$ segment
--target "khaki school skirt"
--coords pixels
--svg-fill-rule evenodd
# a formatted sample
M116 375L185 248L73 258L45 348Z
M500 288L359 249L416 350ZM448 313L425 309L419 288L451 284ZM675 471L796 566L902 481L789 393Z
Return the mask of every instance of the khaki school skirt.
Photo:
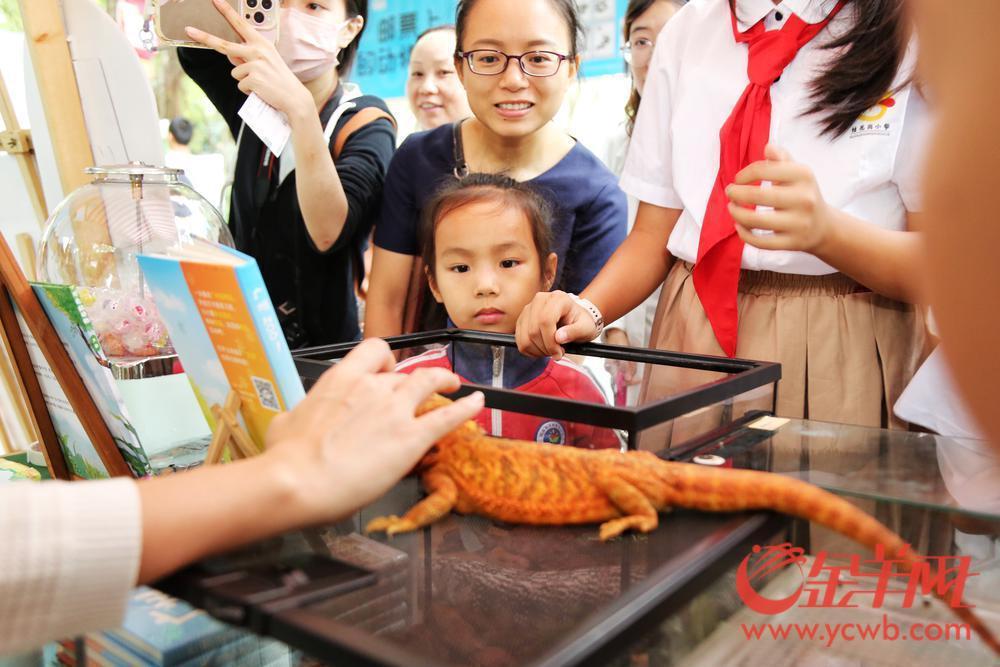
M921 309L873 293L842 274L814 276L742 270L738 296L739 326L737 357L781 363L783 377L778 385L775 405L778 416L893 428L906 427L892 412L892 407L926 355L929 342ZM723 355L694 288L690 263L676 262L664 283L651 335L651 347L689 353ZM658 367L644 378L641 400L644 404L722 376L691 370ZM743 407L771 409L769 400ZM679 443L676 432L667 442Z

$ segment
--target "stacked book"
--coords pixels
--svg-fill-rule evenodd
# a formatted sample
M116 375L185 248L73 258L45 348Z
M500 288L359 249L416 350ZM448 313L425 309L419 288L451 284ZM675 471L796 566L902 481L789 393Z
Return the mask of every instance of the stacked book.
M237 665L249 667L281 667L293 664L293 656L287 646L225 624L181 601L149 588L139 587L132 594L123 626L114 630L88 634L82 639L83 651L77 652L77 642L71 639L59 642L55 657L59 664L71 667L78 665L109 667L148 665L163 667L179 667Z

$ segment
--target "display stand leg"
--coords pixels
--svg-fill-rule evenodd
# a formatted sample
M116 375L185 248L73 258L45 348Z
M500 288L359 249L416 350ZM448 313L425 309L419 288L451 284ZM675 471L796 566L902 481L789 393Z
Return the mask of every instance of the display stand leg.
M216 420L216 428L209 446L205 461L206 465L218 464L222 461L224 454L228 449L231 460L251 457L261 453L239 421L239 413L241 405L241 400L237 392L231 391L228 395L224 406L212 405L211 410Z

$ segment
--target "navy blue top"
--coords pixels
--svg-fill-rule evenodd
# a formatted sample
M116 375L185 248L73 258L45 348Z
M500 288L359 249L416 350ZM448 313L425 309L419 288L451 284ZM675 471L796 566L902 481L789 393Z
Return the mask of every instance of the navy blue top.
M559 257L555 287L579 293L591 282L627 235L627 201L614 176L593 153L578 142L553 168L528 182L554 209L552 249ZM453 125L447 124L438 128L409 136L395 153L386 176L381 214L375 228L374 241L378 247L397 253L412 255L420 255L418 237L421 211L425 203L446 180L454 177Z

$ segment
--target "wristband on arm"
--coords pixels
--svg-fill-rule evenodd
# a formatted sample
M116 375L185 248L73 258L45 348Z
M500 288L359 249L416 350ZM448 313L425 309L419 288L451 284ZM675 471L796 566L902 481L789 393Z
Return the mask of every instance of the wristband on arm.
M595 339L599 337L604 329L605 324L603 316L599 309L589 300L572 293L568 293L568 296L578 305L585 309L592 317L596 328L596 332L593 338Z

